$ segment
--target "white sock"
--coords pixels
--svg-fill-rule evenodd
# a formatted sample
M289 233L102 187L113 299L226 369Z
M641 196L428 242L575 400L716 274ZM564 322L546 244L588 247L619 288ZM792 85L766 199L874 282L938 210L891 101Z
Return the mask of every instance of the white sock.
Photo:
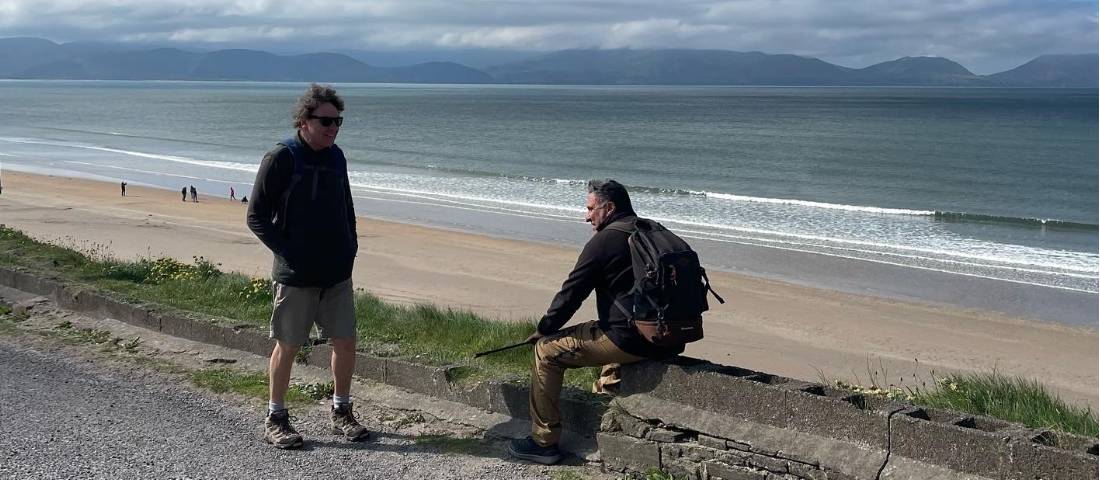
M352 403L350 394L348 395L342 396L334 394L333 397L333 406L345 405L349 405Z
M285 406L283 404L274 402L269 400L268 408L269 414L273 413L280 410L285 410Z

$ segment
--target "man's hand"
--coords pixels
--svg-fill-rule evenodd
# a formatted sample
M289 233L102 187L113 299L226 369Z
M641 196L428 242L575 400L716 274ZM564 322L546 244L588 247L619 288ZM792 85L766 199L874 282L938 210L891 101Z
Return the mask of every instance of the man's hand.
M537 331L536 332L532 334L527 338L526 342L529 343L534 344L540 339L544 337L544 335Z

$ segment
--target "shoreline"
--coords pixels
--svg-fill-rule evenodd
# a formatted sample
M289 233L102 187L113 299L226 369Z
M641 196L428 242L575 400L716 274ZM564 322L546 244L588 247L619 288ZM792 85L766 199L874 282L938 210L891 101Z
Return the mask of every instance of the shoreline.
M710 274L716 289L728 300L726 305L714 304L707 318L707 338L689 346L686 354L716 362L813 381L825 378L869 383L868 372L882 370L880 381L954 371L998 372L1038 379L1069 402L1097 409L1097 329L1038 321L994 311L853 294L717 270ZM175 191L128 185L126 197L120 197L118 185L92 180L38 175L6 170L0 202L1 222L44 241L69 238L70 246L106 249L121 259L166 255L187 261L200 255L229 269L259 278L269 275L271 256L244 226L244 204L200 195L200 203L180 202ZM474 312L501 320L532 321L540 316L575 261L578 248L468 233L456 228L434 228L363 217L359 211L360 252L353 277L357 286L399 303L427 302ZM577 322L595 316L589 301L575 317ZM562 224L563 236L588 228L578 219L576 226ZM845 268L842 261L825 268Z

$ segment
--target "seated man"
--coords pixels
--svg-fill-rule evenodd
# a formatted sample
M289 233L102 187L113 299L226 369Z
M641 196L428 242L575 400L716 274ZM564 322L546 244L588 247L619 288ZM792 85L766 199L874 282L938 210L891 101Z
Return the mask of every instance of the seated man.
M594 234L584 247L574 268L565 281L528 341L535 342L530 401L532 432L530 437L512 442L509 452L515 457L550 465L561 460L562 454L557 445L561 436L559 398L565 368L603 366L601 377L592 388L601 394L618 384L618 365L648 358L667 358L683 352L683 344L668 348L660 348L648 342L620 315L612 316L609 311L617 297L631 290L634 280L627 231L605 227L619 221L631 232L636 218L626 188L618 182L609 179L589 181L585 220L592 224ZM584 323L559 331L570 319L594 289L596 293L598 320Z

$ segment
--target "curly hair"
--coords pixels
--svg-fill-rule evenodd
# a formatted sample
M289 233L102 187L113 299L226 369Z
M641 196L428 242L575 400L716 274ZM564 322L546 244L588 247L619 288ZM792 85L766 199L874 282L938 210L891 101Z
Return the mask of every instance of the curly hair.
M293 114L294 128L300 128L309 118L317 107L325 103L330 103L341 113L344 109L344 103L342 99L330 85L322 85L312 82L305 92L298 100L294 108Z

